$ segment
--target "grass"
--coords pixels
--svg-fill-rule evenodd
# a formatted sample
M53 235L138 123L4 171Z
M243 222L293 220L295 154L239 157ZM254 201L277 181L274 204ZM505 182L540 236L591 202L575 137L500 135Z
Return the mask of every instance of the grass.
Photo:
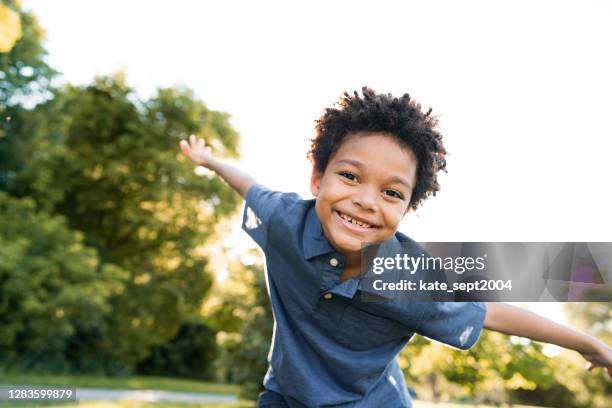
M15 373L0 371L0 384L69 386L87 388L128 389L143 389L188 392L197 392L227 394L235 395L239 393L241 387L229 384L213 383L193 380L159 377L140 376L124 377L109 377L78 375L42 375Z
M35 407L72 408L253 408L256 406L255 402L249 401L242 401L232 404L194 404L182 403L160 402L147 402L124 400L125 401L101 402L86 402L58 405L26 405L15 403L8 405L0 403L0 408ZM415 408L465 408L474 407L474 405L468 404L461 404L441 403L435 404L431 402L417 401L413 401ZM513 405L513 408L541 408L539 407L531 407L520 405ZM497 408L489 405L479 405L478 408Z
M228 384L214 383L192 380L172 378L143 376L121 377L110 377L79 375L42 375L0 371L0 384L31 385L65 386L89 388L148 390L156 390L186 392L198 392L237 395L240 390L239 386ZM249 401L239 401L231 404L179 403L166 401L156 402L150 402L126 400L119 401L81 402L42 402L22 401L16 402L0 401L0 408L35 407L72 408L189 408L255 408L255 402Z
M231 404L204 404L176 403L167 401L159 402L147 402L127 400L107 402L103 401L97 402L84 402L64 403L60 405L56 403L45 404L39 403L32 405L32 403L8 403L0 402L0 408L34 407L65 408L255 408L255 402L245 401L241 401Z
M172 391L213 393L237 395L240 390L239 386L227 384L209 383L198 381L172 378L139 376L119 378L79 375L39 375L5 372L0 370L0 384L39 385L69 386L91 388L124 389L142 389ZM0 408L35 407L74 408L254 408L256 405L254 401L240 401L228 404L182 403L165 401L157 402L151 402L126 400L110 401L91 402L87 401L66 403L60 402L14 402L0 401ZM415 408L465 408L475 406L470 404L435 403L415 400L414 404ZM524 406L514 405L513 408L536 408ZM478 408L495 408L487 405L479 405Z

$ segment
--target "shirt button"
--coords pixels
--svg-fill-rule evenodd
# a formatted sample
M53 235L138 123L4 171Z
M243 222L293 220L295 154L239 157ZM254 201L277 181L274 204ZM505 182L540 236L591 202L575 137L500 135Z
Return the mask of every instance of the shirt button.
M327 300L331 299L334 296L330 293L326 293L325 295L324 293L324 298Z
M331 266L336 267L338 264L338 260L335 258L331 258L329 262Z

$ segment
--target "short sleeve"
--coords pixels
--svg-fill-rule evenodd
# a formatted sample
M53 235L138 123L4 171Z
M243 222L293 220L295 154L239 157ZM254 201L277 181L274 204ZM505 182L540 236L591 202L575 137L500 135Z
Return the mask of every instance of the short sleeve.
M423 308L423 312L416 332L424 336L456 348L466 350L472 347L478 339L483 328L486 311L486 307L484 303L480 302L426 302Z
M270 190L264 186L259 184L254 184L248 191L245 200L245 204L243 216L242 227L245 232L254 239L257 244L263 249L268 245L269 235L271 224L277 222L281 222L284 215L288 194Z

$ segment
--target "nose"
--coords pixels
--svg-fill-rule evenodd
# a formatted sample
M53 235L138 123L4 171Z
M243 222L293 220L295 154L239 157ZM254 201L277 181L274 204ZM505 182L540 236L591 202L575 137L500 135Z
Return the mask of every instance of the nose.
M352 197L352 203L356 206L361 208L362 210L370 212L376 212L378 209L377 202L378 194L374 188L363 185Z

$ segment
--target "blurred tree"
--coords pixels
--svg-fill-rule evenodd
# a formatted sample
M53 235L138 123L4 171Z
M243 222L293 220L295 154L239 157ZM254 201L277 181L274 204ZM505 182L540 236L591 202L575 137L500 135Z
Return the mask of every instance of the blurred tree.
M608 344L612 344L612 303L608 302L584 302L582 303L565 303L565 310L572 324L598 338Z
M12 10L1 2L0 5L0 53L5 53L11 50L22 34L21 25L19 14Z
M149 357L138 364L137 373L147 375L169 376L207 380L213 379L213 363L217 355L216 333L203 318L195 317L190 317L182 324L176 336L164 344L153 348Z
M512 393L516 400L526 403L537 403L555 407L596 408L602 408L612 406L612 383L601 369L591 372L585 370L585 361L578 353L564 349L560 355L550 360L549 364L553 370L554 381L549 389L540 387L530 392L517 390ZM612 304L604 302L585 302L583 303L566 303L564 306L572 326L597 337L608 344L612 344Z
M91 327L104 328L106 319L111 311L109 297L122 291L127 272L109 263L101 267L96 250L83 244L82 234L69 230L65 218L36 212L32 199L16 199L0 191L0 285L0 358L5 365L16 365L22 369L64 370L71 364L65 353L68 339L81 329Z
M179 140L193 133L204 137L220 156L236 156L238 136L229 124L227 115L209 110L186 89L164 89L148 101L140 101L124 83L121 75L97 79L91 86L75 87L69 86L58 92L53 100L38 106L19 127L19 133L29 135L29 142L24 148L28 157L20 168L15 168L13 181L6 186L9 193L18 197L31 197L40 211L65 216L71 229L82 232L85 244L96 249L100 257L100 266L115 265L130 273L123 292L108 299L114 313L107 315L105 332L92 328L75 333L71 343L72 354L87 362L86 370L125 371L147 357L151 348L163 344L175 336L185 318L199 313L202 302L211 284L210 274L206 272L207 260L201 249L217 237L217 223L236 210L240 197L217 177L203 177L195 174L193 164L185 159L178 148ZM99 365L90 363L96 357Z
M237 383L242 386L244 398L254 399L262 389L262 382L268 367L267 358L271 341L274 321L267 291L261 256L253 252L242 257L250 263L235 262L230 265L228 278L215 293L209 312L209 321L220 330L218 337L220 345L220 355L217 361L218 375L221 381Z
M19 1L13 0L0 0L0 5L4 19L13 22L7 26L3 25L2 30L8 30L9 33L19 28L21 36L11 36L15 41L8 51L0 52L0 107L19 105L26 102L32 105L36 102L52 96L49 92L50 82L56 72L48 66L44 60L47 53L42 45L43 31L32 14L23 11ZM7 41L10 35L2 33ZM15 17L19 23L15 25Z
M526 340L493 332L484 331L477 344L470 351L460 351L435 342L429 342L420 337L415 338L401 355L401 362L409 382L414 384L420 394L437 400L458 399L465 399L480 403L497 403L510 402L514 390L526 390L525 395L536 389L549 392L554 385L555 362L542 353L540 344ZM563 387L557 387L556 391L563 396Z
M44 60L46 52L42 45L43 32L33 15L22 10L19 1L11 0L0 0L0 14L4 13L10 20L17 16L21 34L7 52L0 52L0 191L9 189L13 185L16 172L23 166L28 154L26 147L30 140L30 135L20 132L21 128L27 121L27 112L24 107L31 108L37 103L52 98L51 81L56 72L48 66ZM0 31L9 30L10 26L2 25Z
M400 360L409 384L414 384L420 396L437 400L458 399L480 403L515 403L556 407L579 408L594 407L601 408L610 406L610 382L605 379L603 373L587 373L584 369L585 362L577 353L567 350L557 357L548 357L542 353L542 344L525 339L484 331L475 347L466 352L453 349L417 336L401 354ZM605 340L610 332L610 305L602 303L567 304L575 318L573 325Z
M566 363L565 369L557 371L557 380L573 392L573 406L601 408L612 406L612 382L601 369L589 373L584 369L585 361L576 353L567 351L563 356ZM565 310L572 325L596 337L610 345L612 341L612 302L584 302L582 303L565 303Z

